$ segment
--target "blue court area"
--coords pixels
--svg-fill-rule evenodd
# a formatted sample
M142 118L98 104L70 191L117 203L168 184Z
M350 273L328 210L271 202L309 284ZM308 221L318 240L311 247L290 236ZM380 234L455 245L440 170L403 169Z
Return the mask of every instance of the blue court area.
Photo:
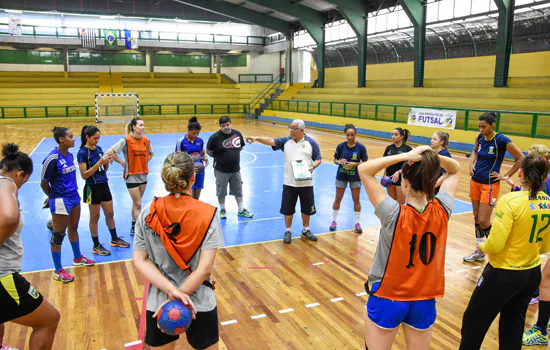
M282 189L284 157L281 151L273 152L270 147L257 144L245 146L241 156L241 168L245 206L255 217L251 219L237 218L237 207L234 197L228 196L226 202L228 217L222 224L226 247L282 239L285 228L283 216L279 213ZM22 235L25 251L23 265L24 272L53 268L49 242L52 233L45 226L50 217L50 209L41 209L45 196L40 188L41 162L56 145L53 138L43 139L31 155L35 166L34 173L19 194L20 205L25 217L26 225ZM332 219L332 206L335 194L335 176L337 167L331 163L324 163L315 171L314 178L317 213L311 220L310 229L315 234L327 232ZM154 196L161 196L166 194L160 175L162 164L166 156L175 150L175 144L181 134L149 134L148 136L154 149L154 157L150 163L150 172L147 189L143 198L143 204L148 205ZM122 177L122 166L113 162L108 171L110 187L114 198L115 218L118 233L131 243L133 238L129 234L131 226L131 200ZM89 213L87 204L82 204L79 232L82 253L98 262L116 261L131 258L132 249L110 248L110 236L102 215L99 225L99 235L101 243L113 253L108 257L92 256L93 244L88 226L89 220ZM342 202L338 222L338 230L351 230L354 225L353 201L349 189ZM212 164L206 170L205 186L200 199L216 206L215 183ZM361 222L363 226L379 225L379 221L374 215L374 210L363 190L361 194L362 212ZM72 251L66 236L62 250L62 266L70 266L72 262ZM100 145L105 151L117 142L123 136L101 136ZM299 203L292 228L293 236L300 236L302 226ZM454 213L471 212L471 204L457 200ZM324 151L324 160L332 160L333 152ZM206 143L211 133L204 132L200 135ZM81 193L84 183L78 171L79 188ZM77 148L81 143L77 140L76 147L71 150L76 159Z

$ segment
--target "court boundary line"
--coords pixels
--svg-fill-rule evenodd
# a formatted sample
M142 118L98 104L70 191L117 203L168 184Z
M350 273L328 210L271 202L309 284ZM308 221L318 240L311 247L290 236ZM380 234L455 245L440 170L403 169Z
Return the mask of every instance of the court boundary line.
M42 143L44 141L45 137L43 137L40 141L31 152L30 151L29 157L35 152ZM42 165L41 163L40 165Z

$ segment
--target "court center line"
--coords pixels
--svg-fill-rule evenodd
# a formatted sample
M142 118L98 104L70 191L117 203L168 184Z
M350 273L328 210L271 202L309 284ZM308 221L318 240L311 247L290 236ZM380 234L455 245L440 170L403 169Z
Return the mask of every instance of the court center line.
M279 313L283 314L291 312L295 311L294 310L293 308L289 308L287 309L279 310Z
M242 220L238 222L239 224L244 223L252 222L265 221L276 220L284 218L282 217L274 217L270 218L265 218L249 220Z
M235 320L230 320L222 322L221 323L222 327L223 326L234 324L239 322L238 321L234 319Z

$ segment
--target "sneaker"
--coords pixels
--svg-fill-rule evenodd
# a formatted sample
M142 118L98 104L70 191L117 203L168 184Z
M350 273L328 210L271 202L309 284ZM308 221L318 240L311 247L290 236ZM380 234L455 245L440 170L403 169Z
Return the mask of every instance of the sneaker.
M100 244L98 245L93 247L92 253L97 255L104 256L108 256L112 253L110 251L106 249Z
M252 215L247 209L243 209L243 211L239 212L238 211L238 216L240 217L251 218L253 217L253 213Z
M463 258L464 261L469 262L484 261L485 259L485 254L483 253L478 253L476 250L475 252Z
M127 248L131 245L127 242L123 240L123 236L119 237L115 240L111 240L111 243L110 243L112 247Z
M311 231L309 230L305 231L302 231L302 238L304 238L311 241L317 241L317 237L313 235Z
M331 225L329 226L329 230L331 231L335 231L337 227L337 225L336 221L332 221Z
M538 296L536 297L531 298L530 303L529 301L529 305L533 305L539 303L539 298Z
M63 269L56 273L54 273L54 280L60 281L64 283L68 283L74 281L74 276L73 276L68 273Z
M0 350L19 350L19 349L11 347L10 346L6 344L2 344L0 348Z
M283 242L289 244L291 243L291 237L292 235L290 231L286 231L284 234Z
M220 219L227 219L227 216L226 209L221 209L220 212Z
M540 328L536 324L532 326L532 328L528 330L523 333L522 341L523 345L529 346L538 345L547 345L548 343L548 332L546 332L546 335L542 333Z
M362 234L363 231L361 225L358 223L356 223L355 226L355 232L359 234Z
M76 266L91 266L95 265L95 261L87 258L82 255L81 256L79 259L73 259L73 265Z

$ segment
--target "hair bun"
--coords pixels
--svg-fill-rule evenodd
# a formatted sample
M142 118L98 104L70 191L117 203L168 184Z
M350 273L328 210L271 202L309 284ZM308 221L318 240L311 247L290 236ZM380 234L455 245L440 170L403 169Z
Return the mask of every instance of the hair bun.
M12 143L8 143L3 146L2 153L3 156L8 159L14 159L17 157L19 150L19 146L16 144Z
M198 120L196 116L194 116L189 119L189 123L198 122Z

